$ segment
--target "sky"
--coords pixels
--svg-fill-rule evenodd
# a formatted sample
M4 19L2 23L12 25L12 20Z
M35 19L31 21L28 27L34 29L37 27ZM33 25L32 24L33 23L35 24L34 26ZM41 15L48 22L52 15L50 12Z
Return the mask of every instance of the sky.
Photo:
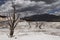
M6 2L3 2L7 0L0 0L0 5L4 4Z
M58 15L60 14L59 12L60 8L60 0L15 0L14 2L16 6L16 10L18 14L19 13L22 15L28 16L25 14L31 15L40 14L49 13L50 14L51 13ZM5 3L2 2L4 1L6 0L0 0L1 2L2 3L4 4L0 4L2 5L0 7L0 12L13 12L12 10L14 9L11 7L12 3L11 5L11 0L7 0ZM4 13L2 13L2 14L6 14ZM57 13L58 14L56 14L56 13ZM1 13L0 13L0 14L1 14Z
M57 1L55 0L30 0L33 1L37 1L35 2L43 1L47 3L48 4L50 4Z

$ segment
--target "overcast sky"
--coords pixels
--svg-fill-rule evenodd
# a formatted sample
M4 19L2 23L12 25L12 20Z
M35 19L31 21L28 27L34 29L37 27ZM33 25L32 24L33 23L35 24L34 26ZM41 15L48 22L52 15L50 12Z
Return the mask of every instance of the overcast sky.
M51 13L51 10L53 10L54 11L53 13L55 14L56 13L59 14L59 12L58 11L56 11L56 9L58 10L60 8L60 0L15 0L14 2L15 2L15 5L16 5L16 10L18 13L21 13L21 14L26 16L25 14L27 13L30 13L28 15L32 14L31 15L34 15L34 14L43 14L47 12ZM5 0L0 0L0 3L5 2L5 3L4 3L0 6L0 12L12 12L13 8L11 7L12 4L11 4L11 0L8 0L5 2ZM57 8L55 9L55 8ZM55 10L55 11L54 10ZM56 11L56 12L55 11ZM3 13L2 14L3 14ZM22 13L23 13L23 14Z

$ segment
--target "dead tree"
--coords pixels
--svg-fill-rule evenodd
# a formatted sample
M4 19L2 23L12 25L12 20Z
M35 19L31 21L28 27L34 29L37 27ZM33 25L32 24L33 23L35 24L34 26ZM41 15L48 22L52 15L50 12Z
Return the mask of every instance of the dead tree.
M8 24L10 28L10 37L13 37L15 27L16 27L20 19L19 20L19 15L17 15L15 11L16 11L16 9L14 3L12 1L12 8L14 9L12 15L9 14L8 21L9 19Z
M30 23L32 22L28 21L29 27L30 28L31 28L31 24Z
M41 29L41 27L43 24L43 22L36 22L36 29L37 27Z
M39 27L41 30L41 26L45 23L42 22L40 24L39 22Z

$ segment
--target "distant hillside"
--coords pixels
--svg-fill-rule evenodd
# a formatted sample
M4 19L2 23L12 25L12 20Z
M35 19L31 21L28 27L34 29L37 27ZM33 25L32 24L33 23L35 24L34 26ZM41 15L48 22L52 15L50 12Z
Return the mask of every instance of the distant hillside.
M5 21L6 21L7 17L8 16L4 16L0 15L0 22Z
M49 14L43 14L39 15L35 15L27 17L22 18L23 20L30 21L41 21L52 22L60 22L60 16L53 15Z
M4 16L0 15L1 18L6 18L8 16Z

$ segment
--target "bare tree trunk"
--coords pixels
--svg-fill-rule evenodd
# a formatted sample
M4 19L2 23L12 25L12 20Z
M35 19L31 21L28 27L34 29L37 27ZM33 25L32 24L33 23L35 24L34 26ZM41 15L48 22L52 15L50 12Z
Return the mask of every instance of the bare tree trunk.
M41 29L42 29L40 25L39 27Z
M37 28L39 24L38 23L37 21L36 23L36 28Z
M31 27L31 26L30 22L28 22L29 26L30 29Z
M13 37L14 32L14 28L12 27L10 27L10 37Z

